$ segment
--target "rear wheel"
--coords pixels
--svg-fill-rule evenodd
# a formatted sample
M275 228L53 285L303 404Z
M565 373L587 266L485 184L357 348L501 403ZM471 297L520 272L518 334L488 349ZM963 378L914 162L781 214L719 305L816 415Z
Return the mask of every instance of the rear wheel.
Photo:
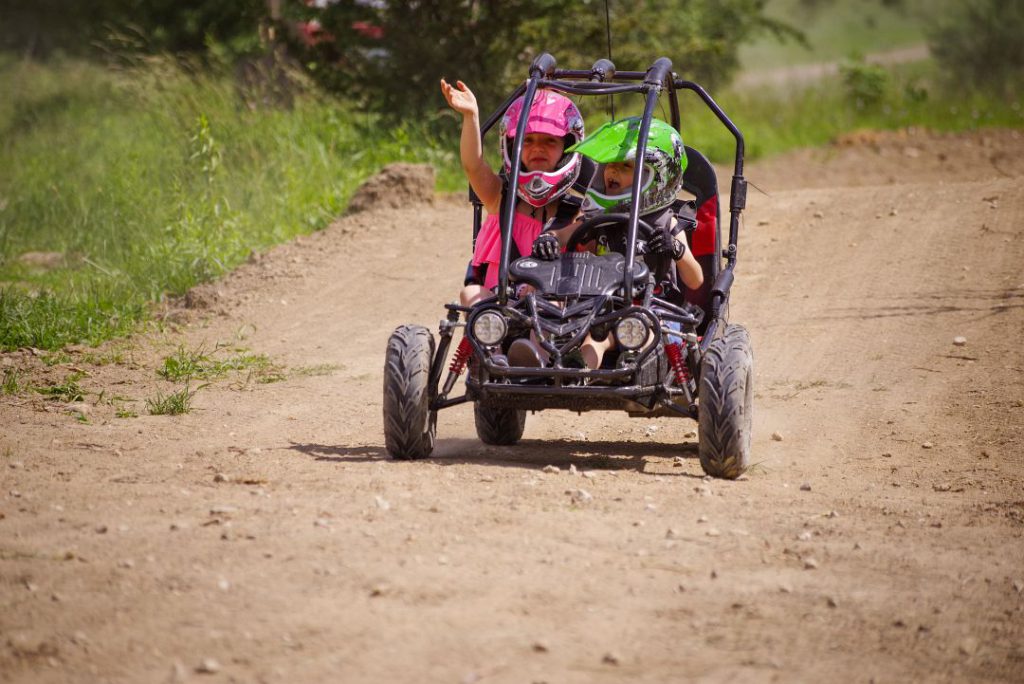
M699 459L704 472L711 476L729 479L738 478L749 466L752 421L753 385L753 367L752 352L748 332L741 325L728 325L723 335L712 342L703 358L698 398L699 444Z
M429 380L431 364L435 348L433 338L429 330L421 326L405 325L397 328L388 341L384 373L383 400L384 433L386 450L393 458L401 460L424 458L430 454L434 446L436 431L436 411L430 410L430 395Z
M477 401L474 405L474 412L475 424L478 436L485 444L496 445L512 445L518 442L525 430L526 411L507 408L496 408L484 406Z

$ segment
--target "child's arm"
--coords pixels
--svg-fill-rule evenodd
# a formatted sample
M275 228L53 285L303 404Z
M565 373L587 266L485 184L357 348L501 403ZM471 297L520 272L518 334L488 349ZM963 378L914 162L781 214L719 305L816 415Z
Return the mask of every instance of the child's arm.
M676 260L677 272L681 281L691 290L695 290L701 286L704 280L702 268L693 255L691 250L683 244L685 250L682 256Z
M673 236L668 227L661 227L648 242L648 247L655 252L669 252L676 265L678 278L686 287L692 290L700 287L703 282L703 272L700 265L688 247L683 235Z
M559 242L560 247L564 249L573 233L580 225L583 220L578 218L576 220L560 228L553 228L546 231L556 236Z
M496 214L499 210L502 186L501 180L487 164L484 159L480 136L479 113L475 97L471 90L461 81L457 81L454 87L441 78L441 90L450 107L463 116L463 122L460 141L460 154L462 165L471 186L489 213Z

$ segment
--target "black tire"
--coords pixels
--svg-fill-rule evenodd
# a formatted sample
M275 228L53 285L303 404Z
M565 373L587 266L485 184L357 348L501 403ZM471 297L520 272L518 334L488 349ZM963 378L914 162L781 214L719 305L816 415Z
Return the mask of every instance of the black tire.
M723 335L711 343L703 359L698 397L699 445L699 459L704 472L714 477L735 479L745 472L749 465L752 423L753 395L753 360L749 334L741 325L728 325Z
M477 401L474 405L474 414L476 430L479 438L486 444L507 446L517 443L522 436L525 428L526 411L508 408L494 408L483 406Z
M386 451L395 459L402 460L425 458L433 451L436 433L436 411L429 410L430 396L429 380L431 364L435 349L435 343L429 330L421 326L406 325L398 327L388 341L384 373L383 394L383 418Z

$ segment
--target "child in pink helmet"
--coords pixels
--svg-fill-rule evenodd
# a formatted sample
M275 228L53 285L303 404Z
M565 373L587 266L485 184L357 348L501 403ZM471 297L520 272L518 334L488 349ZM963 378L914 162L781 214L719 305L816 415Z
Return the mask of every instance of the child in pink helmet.
M514 244L522 256L530 254L534 241L546 225L552 228L551 221L567 223L576 217L576 209L562 201L579 174L581 163L578 153L565 154L567 148L583 139L584 131L583 118L572 100L552 91L538 90L530 110L522 148L520 173L516 191L517 199L512 231ZM463 117L460 145L461 162L471 186L488 212L477 237L472 262L472 274L460 294L461 304L468 306L488 295L497 284L501 241L499 223L499 214L507 180L511 175L511 149L523 107L523 99L519 98L508 108L501 122L500 138L505 180L491 169L484 160L480 137L479 111L474 94L463 82L457 81L454 86L441 79L441 90L449 105Z

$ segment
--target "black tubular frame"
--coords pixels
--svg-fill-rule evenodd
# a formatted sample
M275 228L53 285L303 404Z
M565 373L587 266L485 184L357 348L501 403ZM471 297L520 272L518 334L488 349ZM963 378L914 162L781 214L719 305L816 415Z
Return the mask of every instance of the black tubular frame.
M742 133L704 88L694 82L677 78L669 58L659 57L646 72L616 71L608 60L600 60L589 70L556 69L556 58L544 52L531 63L528 80L519 86L481 125L481 141L517 98L524 97L522 112L529 112L537 90L543 88L575 95L590 96L641 93L645 95L645 106L641 121L636 158L642 160L646 150L648 134L653 113L660 95L666 90L669 97L671 124L678 132L681 128L678 90L689 90L695 93L735 138L734 170L730 193L730 220L728 244L715 258L727 260L711 288L709 322L701 346L704 350L713 339L730 292L738 255L740 216L746 204L747 183L743 175L745 147ZM511 156L512 166L500 213L501 250L498 280L498 304L504 308L509 298L508 274L514 216L523 140L529 115L519 118ZM631 208L628 228L623 302L628 304L634 300L633 269L639 217L639 200L643 163L636 165L631 190ZM469 194L474 210L474 244L482 222L482 203L470 187ZM721 225L716 225L717 232L721 236Z

